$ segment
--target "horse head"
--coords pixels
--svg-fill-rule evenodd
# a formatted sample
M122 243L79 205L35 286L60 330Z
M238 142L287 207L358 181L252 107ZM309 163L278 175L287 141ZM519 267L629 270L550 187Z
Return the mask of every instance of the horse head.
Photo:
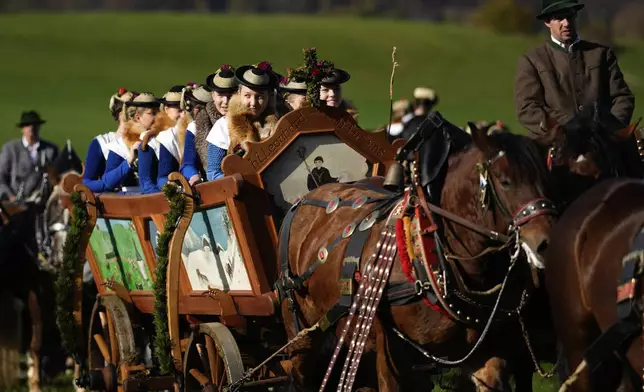
M625 160L620 146L631 137L636 127L635 123L626 127L610 113L601 110L599 106L595 105L585 110L563 125L559 125L556 121L548 120L547 136L542 141L549 147L547 160L549 168L558 184L557 188L562 194L563 201L568 202L573 200L584 191L605 178L625 176L628 172Z
M539 266L540 254L548 245L548 236L554 212L554 204L546 198L549 183L546 167L541 158L537 143L524 136L503 132L490 134L484 130L479 130L475 124L468 123L472 139L472 143L460 153L453 156L449 166L442 194L443 205L445 209L455 212L475 223L498 233L505 234L520 241L513 243L515 247L521 246L531 256L530 260ZM472 255L482 252L489 247L489 241L462 228L454 227L451 235L453 243L460 243L461 252L466 252Z

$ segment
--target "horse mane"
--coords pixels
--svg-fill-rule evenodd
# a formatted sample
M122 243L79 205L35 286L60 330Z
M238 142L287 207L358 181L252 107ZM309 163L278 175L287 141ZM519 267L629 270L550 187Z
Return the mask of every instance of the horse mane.
M504 151L512 169L522 178L527 178L530 182L537 183L546 183L550 177L544 160L543 155L538 143L529 137L508 132L499 132L487 136L498 149Z
M603 170L610 172L614 172L619 169L617 162L609 151L613 150L611 144L613 144L609 137L611 131L617 131L607 129L603 122L599 120L594 112L584 111L569 121L563 126L563 130L566 137L566 141L572 148L575 153L583 154L588 153L592 154L596 165ZM612 126L617 128L617 124Z

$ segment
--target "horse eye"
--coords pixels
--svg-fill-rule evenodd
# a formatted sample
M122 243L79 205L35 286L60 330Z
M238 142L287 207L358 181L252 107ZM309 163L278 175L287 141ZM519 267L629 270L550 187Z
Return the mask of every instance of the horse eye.
M510 180L506 178L501 178L499 181L500 185L504 188L506 189L510 188L512 184Z

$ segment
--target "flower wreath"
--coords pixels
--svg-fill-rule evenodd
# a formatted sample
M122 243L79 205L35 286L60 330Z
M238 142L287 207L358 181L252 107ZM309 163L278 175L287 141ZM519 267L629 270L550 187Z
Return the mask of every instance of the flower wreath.
M312 107L318 108L322 105L320 99L320 91L322 80L330 76L334 68L334 64L326 60L318 60L317 56L317 52L315 48L303 49L304 57L304 64L296 69L288 69L288 78L283 78L282 83L286 84L291 79L303 81L307 84L307 91L306 98Z

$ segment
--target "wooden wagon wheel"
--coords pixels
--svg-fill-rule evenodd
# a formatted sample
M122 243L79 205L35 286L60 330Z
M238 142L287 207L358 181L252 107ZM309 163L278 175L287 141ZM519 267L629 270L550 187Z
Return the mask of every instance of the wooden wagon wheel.
M109 392L123 392L123 384L137 356L135 341L132 327L126 307L120 298L115 295L107 295L98 298L91 315L88 339L88 350L90 390L99 390Z
M200 324L196 326L189 339L183 361L184 367L185 392L199 391L208 392L223 391L225 387L238 380L244 375L244 369L240 352L236 342L231 332L225 325L216 322Z

